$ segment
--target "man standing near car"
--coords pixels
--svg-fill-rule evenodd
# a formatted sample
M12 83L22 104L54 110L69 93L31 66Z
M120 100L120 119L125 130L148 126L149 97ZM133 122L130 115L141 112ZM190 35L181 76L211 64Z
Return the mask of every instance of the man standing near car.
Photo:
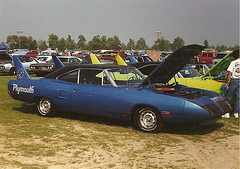
M239 53L239 49L233 52L233 56L235 60L231 62L227 70L228 70L228 72L226 82L226 89L228 89L226 96L227 100L229 100L229 102L234 95L234 107L233 116L236 118L238 118L239 112L239 91L240 73L240 62ZM228 86L229 79L230 81L229 85ZM229 113L227 116L229 117Z

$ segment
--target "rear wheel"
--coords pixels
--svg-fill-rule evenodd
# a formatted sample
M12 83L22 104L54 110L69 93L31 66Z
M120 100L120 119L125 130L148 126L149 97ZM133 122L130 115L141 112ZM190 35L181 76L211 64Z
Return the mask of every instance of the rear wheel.
M39 115L49 117L54 115L55 113L55 109L53 105L53 104L50 99L46 98L42 98L38 100L37 103L37 107L38 113Z
M143 108L137 109L134 115L134 123L137 129L147 132L159 132L163 127L163 123L162 119L160 115L157 111L152 108L148 107Z

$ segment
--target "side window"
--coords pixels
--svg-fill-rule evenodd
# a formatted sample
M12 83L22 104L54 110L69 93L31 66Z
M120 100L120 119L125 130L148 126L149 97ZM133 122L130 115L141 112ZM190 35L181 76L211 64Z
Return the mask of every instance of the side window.
M70 58L69 61L71 63L75 63L76 64L80 62L77 58Z
M63 62L67 63L68 62L68 58L59 58L60 61Z
M214 54L210 53L209 52L208 57L213 57L213 55Z
M58 78L60 80L74 83L78 83L78 71L74 71L74 72L69 73L62 76Z
M202 57L207 57L207 53L202 53Z
M81 69L80 72L80 82L78 83L84 84L88 84L101 85L102 83L102 70L90 69Z

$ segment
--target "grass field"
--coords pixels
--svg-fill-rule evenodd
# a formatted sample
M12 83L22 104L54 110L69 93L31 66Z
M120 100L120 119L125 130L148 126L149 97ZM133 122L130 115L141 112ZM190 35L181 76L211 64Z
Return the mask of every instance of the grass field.
M28 104L14 100L7 94L7 86L8 80L17 78L14 76L5 76L0 76L0 168L99 168L220 168L232 159L235 160L226 166L232 168L237 168L239 163L239 120L233 118L220 120L216 123L209 126L202 127L190 125L167 125L163 132L156 134L146 133L134 130L129 122L120 121L87 115L60 113L55 117L51 118L41 117L36 114L35 104ZM223 152L227 150L228 154ZM215 160L219 162L212 162Z

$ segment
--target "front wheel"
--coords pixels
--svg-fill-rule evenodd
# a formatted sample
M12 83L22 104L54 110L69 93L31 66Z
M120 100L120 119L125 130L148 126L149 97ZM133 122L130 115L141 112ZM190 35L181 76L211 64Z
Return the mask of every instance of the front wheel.
M159 132L163 127L163 122L160 114L155 110L151 108L147 107L143 108L137 109L134 115L134 123L137 129L147 132Z
M50 99L46 98L42 98L37 101L37 106L38 114L42 116L49 117L54 115L55 113L55 109L53 105L53 104Z

